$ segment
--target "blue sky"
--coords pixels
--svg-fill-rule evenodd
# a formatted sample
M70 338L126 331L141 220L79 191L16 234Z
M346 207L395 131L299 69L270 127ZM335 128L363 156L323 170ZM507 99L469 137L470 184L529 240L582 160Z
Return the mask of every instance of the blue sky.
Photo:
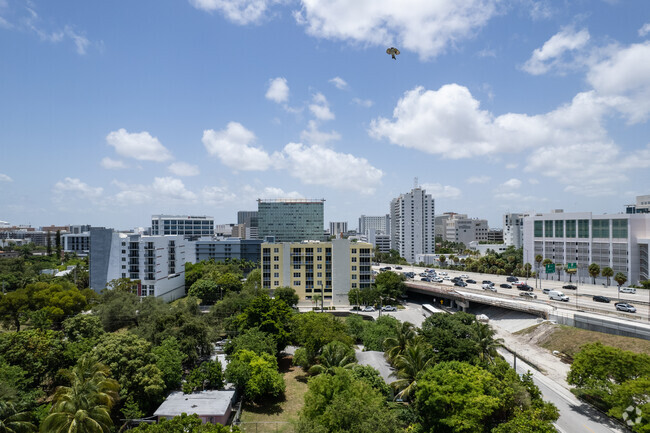
M90 224L121 228L150 225L150 215L160 213L213 215L219 223L235 222L237 210L255 210L257 198L326 198L325 221L346 221L355 229L359 215L385 215L391 199L411 189L415 180L436 198L436 213L454 211L488 219L491 226L501 227L503 212L552 210L618 213L638 195L650 193L650 3L645 0L536 1L532 0L358 0L233 0L117 1L112 2L0 0L0 219L15 224ZM384 51L392 45L401 49L397 61Z

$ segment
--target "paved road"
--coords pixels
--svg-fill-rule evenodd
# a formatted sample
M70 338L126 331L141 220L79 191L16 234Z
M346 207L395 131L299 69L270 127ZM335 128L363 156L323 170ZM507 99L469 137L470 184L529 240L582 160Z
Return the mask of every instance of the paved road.
M618 432L622 433L627 431L607 417L578 400L574 395L539 372L535 370L521 359L517 359L517 364L516 369L519 374L523 374L529 371L532 372L534 382L539 388L545 400L554 403L559 410L560 416L556 423L556 427L562 433L605 433ZM502 349L498 351L512 366L513 362L513 355Z
M397 379L391 376L393 370L384 357L384 353L377 351L363 351L359 349L355 350L355 352L359 365L368 365L378 370L381 376L387 384L389 384Z

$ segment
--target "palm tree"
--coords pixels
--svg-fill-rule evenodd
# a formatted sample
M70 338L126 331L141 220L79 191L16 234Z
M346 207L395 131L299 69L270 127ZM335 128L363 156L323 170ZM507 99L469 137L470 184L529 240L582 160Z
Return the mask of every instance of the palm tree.
M614 277L614 280L617 282L618 286L618 297L620 301L620 291L621 287L627 280L627 279L626 275L618 271Z
M543 260L542 264L545 268L546 265L551 264L553 263L551 259L547 258ZM547 278L546 278L548 281L548 272L546 275Z
M536 268L537 269L536 274L536 280L539 275L540 265L543 260L543 256L540 254L539 254L535 256L535 261L537 265ZM536 282L536 286L537 288L537 284ZM541 281L541 278L540 279Z
M601 274L602 276L607 278L607 286L611 285L610 284L610 277L612 277L614 276L614 272L612 268L610 267L604 267L602 270Z
M63 371L63 376L68 380L70 385L58 387L54 395L50 414L46 417L41 426L41 432L72 433L110 433L113 424L110 414L110 409L117 400L119 385L117 381L109 377L110 369L89 356L83 356L72 370Z
M597 263L593 263L589 265L588 270L589 274L592 278L593 280L593 284L596 284L595 279L600 273L600 267Z
M318 358L319 364L314 365L309 369L309 373L313 375L324 373L334 374L334 369L337 368L351 369L357 362L354 352L349 346L339 341L332 341L323 348L321 354Z
M442 267L443 265L443 268L446 261L446 256L442 255L439 256L439 261Z
M417 385L417 379L422 372L435 363L433 357L429 357L429 345L420 341L415 341L406 345L402 354L397 356L395 360L396 373L392 373L399 379L391 383L393 389L401 391L394 397L397 399L407 400L414 395Z
M396 359L397 356L401 355L407 345L416 337L416 333L414 325L409 322L402 322L397 331L397 336L386 338L383 343L384 349L387 357L391 362Z
M12 433L35 432L37 427L30 421L31 415L27 412L18 412L13 402L15 395L7 391L6 387L0 390L0 433Z
M530 274L531 268L532 270L532 265L529 263L525 263L524 265L524 269L526 273L526 278L528 278Z
M489 325L475 321L475 332L474 339L480 349L479 354L480 359L488 363L492 363L496 354L496 349L502 346L503 339L494 339L495 332Z

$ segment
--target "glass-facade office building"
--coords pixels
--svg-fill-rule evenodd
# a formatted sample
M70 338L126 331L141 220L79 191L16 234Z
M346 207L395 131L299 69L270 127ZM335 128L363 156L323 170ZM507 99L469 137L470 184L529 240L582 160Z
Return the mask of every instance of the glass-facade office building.
M207 216L184 216L162 215L152 215L151 235L183 235L186 239L195 240L201 237L213 236L214 232L214 218Z
M313 200L295 199L279 199L265 200L259 199L258 204L258 236L261 240L272 236L275 242L300 242L304 240L324 240L324 199Z

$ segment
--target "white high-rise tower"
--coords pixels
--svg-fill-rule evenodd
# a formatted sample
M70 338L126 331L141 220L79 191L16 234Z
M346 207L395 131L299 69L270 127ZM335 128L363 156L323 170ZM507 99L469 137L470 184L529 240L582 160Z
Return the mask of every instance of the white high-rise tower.
M435 213L434 198L420 187L412 188L410 193L403 194L392 200L390 206L391 248L399 251L401 257L412 263L418 254L435 254Z

